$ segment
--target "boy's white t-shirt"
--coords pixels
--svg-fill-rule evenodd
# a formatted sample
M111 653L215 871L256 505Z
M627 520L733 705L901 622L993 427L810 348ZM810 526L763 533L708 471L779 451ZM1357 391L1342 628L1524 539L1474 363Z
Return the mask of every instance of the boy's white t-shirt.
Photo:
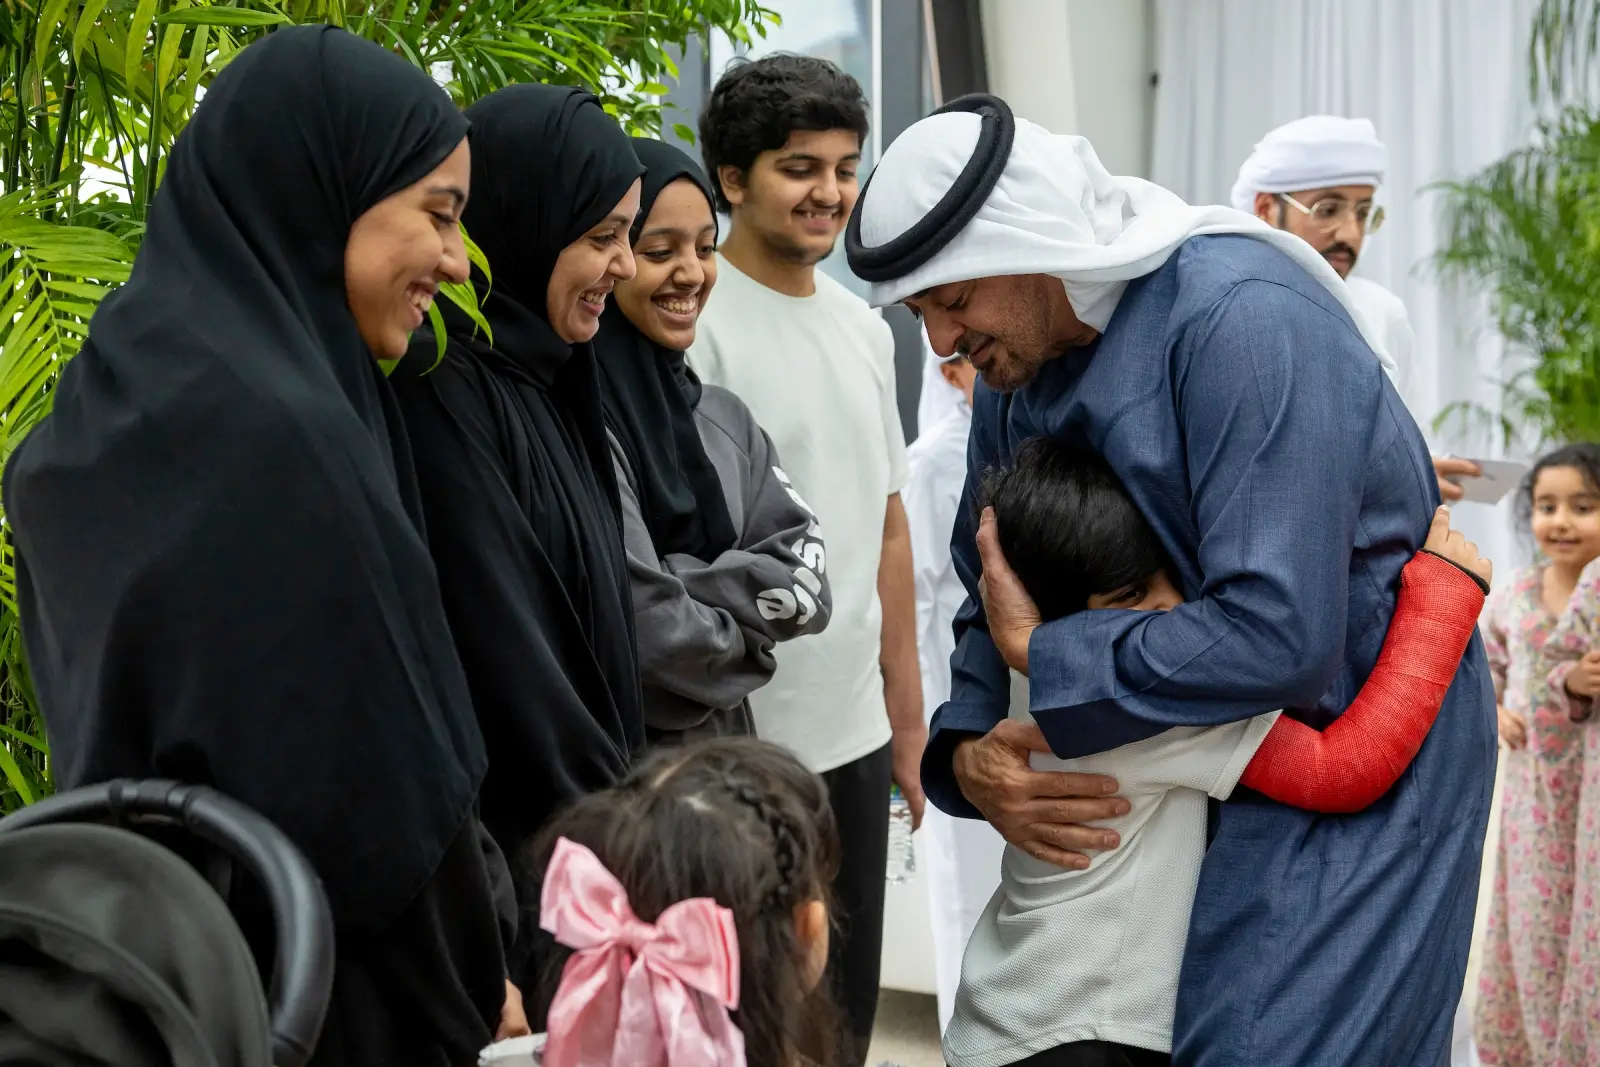
M1114 750L1069 760L1034 753L1033 769L1114 775L1130 813L1100 824L1121 834L1120 848L1093 856L1088 870L1069 871L1035 859L1012 845L1005 848L1000 886L977 924L964 955L954 1017L944 1036L944 1055L951 1067L1001 1067L1071 1042L1096 1040L1170 1052L1179 973L1206 843L1207 798L1227 799L1277 718L1275 712L1216 727L1172 729ZM1029 722L1027 679L1013 673L1010 717Z
M896 398L893 336L887 324L865 302L819 270L814 294L800 299L774 291L745 275L718 253L718 280L699 321L688 361L703 380L729 389L743 400L772 441L786 473L820 522L832 599L831 619L823 632L777 645L774 679L750 697L758 736L790 748L815 772L829 771L874 752L891 740L879 664L881 612L877 589L887 498L903 489L909 474Z

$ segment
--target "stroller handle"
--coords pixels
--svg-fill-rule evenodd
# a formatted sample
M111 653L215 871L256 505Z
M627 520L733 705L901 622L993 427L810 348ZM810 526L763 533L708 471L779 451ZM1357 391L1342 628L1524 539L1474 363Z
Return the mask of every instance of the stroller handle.
M144 818L174 823L244 864L266 890L274 918L276 959L268 996L275 1067L304 1067L315 1048L328 1007L334 972L334 932L330 909L317 875L302 853L279 828L249 807L208 787L159 779L121 780L88 786L46 798L0 821L0 832L61 823L92 822L124 826Z

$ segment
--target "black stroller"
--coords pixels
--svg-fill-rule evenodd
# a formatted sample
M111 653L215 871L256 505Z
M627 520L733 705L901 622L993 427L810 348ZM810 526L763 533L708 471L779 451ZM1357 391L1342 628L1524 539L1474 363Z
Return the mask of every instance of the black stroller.
M0 1067L86 1067L111 1064L133 1067L303 1067L314 1049L327 1008L333 978L334 941L331 917L320 883L304 857L275 826L247 807L205 787L156 780L111 782L55 796L0 820ZM270 905L275 926L275 968L266 994L251 951L225 902L235 865L258 882ZM206 877L180 855L143 835L181 830L207 846Z

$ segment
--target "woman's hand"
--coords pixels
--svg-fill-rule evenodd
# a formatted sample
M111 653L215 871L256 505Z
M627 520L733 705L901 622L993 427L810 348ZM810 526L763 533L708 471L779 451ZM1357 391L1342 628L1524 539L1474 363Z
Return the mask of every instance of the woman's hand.
M1423 549L1441 557L1478 576L1486 583L1492 582L1493 564L1479 555L1476 545L1466 539L1464 535L1450 528L1450 512L1448 506L1440 506L1433 517Z
M1509 749L1517 750L1526 746L1526 723L1523 717L1497 704L1499 736Z
M507 978L506 983L506 998L503 1005L498 1029L495 1035L495 1042L531 1035L531 1029L525 1013L522 996L519 989Z

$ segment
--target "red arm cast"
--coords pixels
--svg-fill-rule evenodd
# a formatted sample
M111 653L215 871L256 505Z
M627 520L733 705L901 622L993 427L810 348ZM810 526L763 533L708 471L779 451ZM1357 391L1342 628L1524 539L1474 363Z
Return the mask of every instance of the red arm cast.
M1242 774L1240 783L1283 803L1307 810L1342 814L1365 809L1388 791L1415 757L1434 722L1475 627L1485 598L1482 589L1465 571L1431 553L1419 552L1403 570L1395 612L1378 661L1364 686L1341 716L1323 732L1281 715Z

